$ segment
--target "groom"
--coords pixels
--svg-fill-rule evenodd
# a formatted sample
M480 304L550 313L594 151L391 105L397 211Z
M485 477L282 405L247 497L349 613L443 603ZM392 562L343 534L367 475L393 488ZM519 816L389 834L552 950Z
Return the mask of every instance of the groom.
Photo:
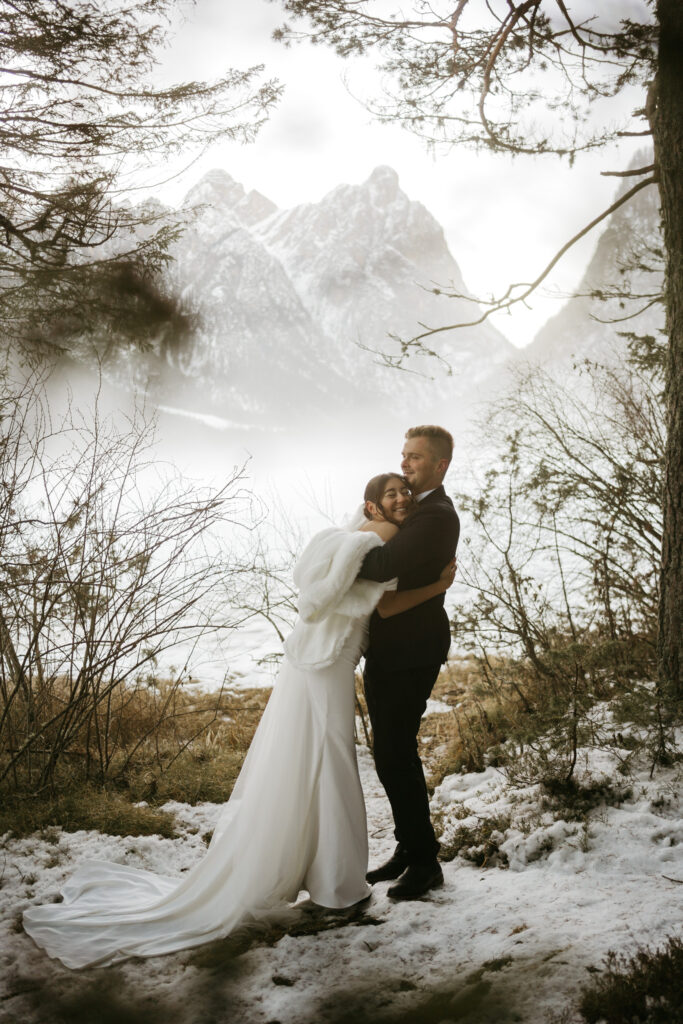
M449 623L444 608L443 593L407 611L384 619L375 610L370 621L370 633L364 671L365 694L373 731L376 770L391 804L395 825L396 849L389 861L366 875L369 882L398 879L387 891L391 898L405 900L416 899L444 882L437 856L439 848L430 819L428 794L416 740L421 717L450 645ZM414 513L391 541L368 552L363 562L359 577L380 582L398 577L398 590L417 588L436 581L442 569L455 555L459 534L459 519L442 483L452 457L453 441L451 434L439 426L420 426L408 429L402 454L402 470L418 504Z

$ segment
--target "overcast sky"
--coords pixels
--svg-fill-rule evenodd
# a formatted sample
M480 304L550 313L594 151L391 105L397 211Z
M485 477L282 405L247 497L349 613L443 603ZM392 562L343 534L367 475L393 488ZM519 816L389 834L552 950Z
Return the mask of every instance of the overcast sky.
M340 183L361 183L381 163L394 167L408 196L423 203L442 224L450 248L472 293L485 295L504 291L511 280L531 280L561 245L611 201L616 188L615 178L600 177L600 170L622 170L643 140L628 139L609 150L579 158L573 170L556 158L510 158L458 149L433 156L421 141L399 126L378 125L348 90L364 96L379 90L380 82L368 61L342 61L330 49L305 43L288 49L272 40L272 30L283 21L280 5L262 0L197 0L195 7L185 7L186 19L167 53L164 73L187 78L211 78L229 68L264 63L268 77L277 77L286 88L283 97L253 145L226 143L213 149L179 179L159 188L160 198L177 203L193 182L210 168L221 166L248 189L257 188L282 208L319 199ZM527 311L521 307L513 316L499 315L495 323L515 345L524 346L560 305L557 295L567 294L578 283L597 239L595 235L574 248ZM624 120L640 98L637 92L621 101Z

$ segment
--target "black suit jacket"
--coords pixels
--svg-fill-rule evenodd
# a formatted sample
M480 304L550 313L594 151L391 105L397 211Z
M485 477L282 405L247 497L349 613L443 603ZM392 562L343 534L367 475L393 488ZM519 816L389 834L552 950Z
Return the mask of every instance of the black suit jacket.
M382 583L398 576L398 590L414 589L435 582L446 564L455 555L460 531L459 519L451 500L441 486L419 502L415 511L392 540L371 550L364 559L359 576ZM409 668L445 661L450 644L450 628L444 608L444 595L440 594L405 612L382 620L376 610L371 617L369 644L365 657L380 660L383 666Z

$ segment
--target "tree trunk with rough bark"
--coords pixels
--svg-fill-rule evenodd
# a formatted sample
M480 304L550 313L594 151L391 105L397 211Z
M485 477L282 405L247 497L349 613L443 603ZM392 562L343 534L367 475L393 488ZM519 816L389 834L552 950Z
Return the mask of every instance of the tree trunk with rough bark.
M660 28L659 66L655 86L655 108L653 120L656 159L658 164L664 238L667 254L666 295L669 344L667 374L667 441L663 501L664 525L663 535L659 627L659 653L660 681L665 691L677 701L683 698L683 336L683 5L680 0L658 0L657 12Z

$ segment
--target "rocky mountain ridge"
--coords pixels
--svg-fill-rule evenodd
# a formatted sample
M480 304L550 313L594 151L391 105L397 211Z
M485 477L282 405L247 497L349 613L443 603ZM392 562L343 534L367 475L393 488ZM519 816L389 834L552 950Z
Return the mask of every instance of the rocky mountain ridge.
M519 357L563 371L578 361L586 359L611 363L623 359L627 346L626 333L656 335L664 329L664 309L660 298L663 288L663 270L658 190L655 184L639 192L611 215L598 237L593 254L574 296L570 297L559 312L545 324ZM639 151L630 162L629 169L649 165L654 157L646 151ZM633 178L628 178L617 191L615 201L633 186Z
M401 348L397 338L409 339L423 329L476 318L476 303L443 297L443 288L468 296L466 284L435 217L401 190L395 170L380 166L360 185L340 185L320 200L282 211L260 192L248 191L224 170L212 170L191 188L178 211L157 207L171 223L180 221L183 229L173 248L165 286L194 318L195 330L182 344L162 343L152 352L114 350L106 372L120 387L146 387L153 401L264 430L281 429L295 422L343 422L344 415L371 426L378 417L455 423L469 416L473 401L486 400L509 380L509 371L523 361L545 364L563 373L576 360L618 358L620 321L636 307L624 295L642 295L643 313L624 324L624 330L654 331L662 325L661 307L645 298L662 283L648 256L658 242L657 192L651 187L616 212L606 224L578 291L525 349L516 350L488 321L471 329L446 332L425 342L444 360L412 355L405 373L388 367L382 353L390 358Z
M222 170L209 171L188 193L179 211L166 211L170 220L180 217L185 227L174 247L166 285L193 315L197 325L189 344L139 357L133 353L117 354L119 383L127 374L139 384L146 381L156 401L205 408L232 421L240 418L263 425L298 416L379 413L391 415L397 404L414 419L432 418L465 404L485 387L490 374L512 356L512 345L490 324L443 338L438 349L453 369L450 377L431 358L412 358L407 374L384 366L381 354L399 351L393 336L410 339L426 325L439 326L473 315L471 303L447 299L433 290L436 283L467 294L461 271L449 250L441 226L422 204L408 199L391 167L378 167L362 185L341 185L319 201L280 211L266 196L247 190Z

